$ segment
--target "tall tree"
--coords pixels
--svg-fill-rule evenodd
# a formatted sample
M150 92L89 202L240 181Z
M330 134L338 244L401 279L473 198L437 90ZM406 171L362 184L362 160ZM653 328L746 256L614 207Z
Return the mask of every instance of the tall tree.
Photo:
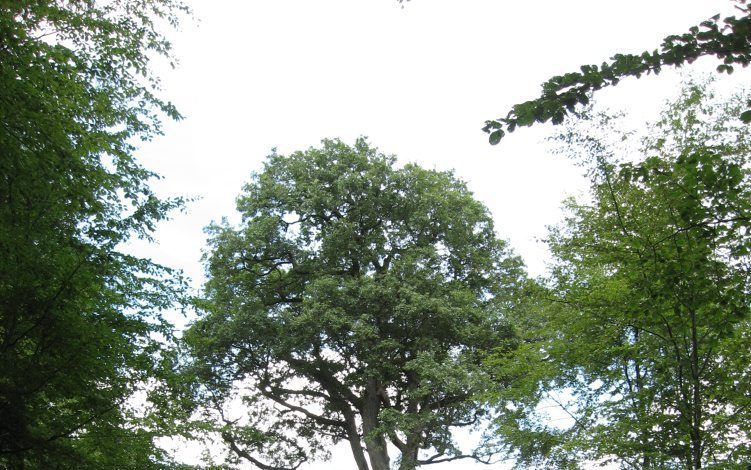
M209 228L211 249L207 256L208 280L200 307L204 316L184 335L193 355L206 422L221 436L237 460L243 459L262 469L298 468L306 460L326 454L326 443L348 441L358 470L389 470L389 447L399 449L399 469L461 459L487 460L482 449L464 454L452 440L452 428L477 424L487 411L472 398L489 383L481 367L484 352L490 345L511 344L514 336L504 316L515 300L514 291L524 278L521 264L496 237L488 210L450 173L425 170L412 164L396 169L394 157L383 156L360 138L352 148L337 140L323 140L323 146L285 156L273 153L237 201L243 222L236 228L226 223ZM233 412L233 403L243 403L241 414Z
M542 85L542 95L537 99L514 105L506 117L487 121L483 129L489 134L490 144L497 144L508 132L512 132L517 128L550 121L554 124L559 124L579 105L587 105L591 93L604 87L617 85L622 79L631 76L639 77L651 73L658 74L663 67L677 67L691 63L700 57L713 56L722 62L716 69L721 73L732 73L737 66L746 67L751 61L751 4L743 0L732 0L741 14L720 19L719 14L689 29L686 33L667 36L658 49L637 54L615 54L610 61L598 65L583 65L579 71L551 78ZM751 108L739 113L744 122L751 122Z
M500 360L503 365L515 360L519 369L540 366L526 384L535 392L521 399L518 408L533 412L542 397L573 397L566 410L573 424L567 430L541 425L526 414L508 429L522 442L540 431L548 431L548 457L568 453L569 460L616 461L623 468L743 468L751 453L750 335L751 189L749 133L736 118L746 100L736 100L733 106L706 103L704 89L690 85L682 98L665 113L643 150L647 158L634 162L615 162L610 151L588 135L581 136L593 162L592 203L569 202L567 223L552 232L549 244L557 260L548 296L552 300L532 341L522 349L529 362L510 357Z
M159 132L159 115L178 117L173 107L154 96L159 84L148 68L150 58L169 55L169 44L157 29L157 23L175 23L183 7L173 0L135 0L0 1L0 467L14 469L154 468L167 462L153 444L153 433L137 421L128 399L156 375L169 355L165 349L171 333L158 311L171 305L178 287L170 270L120 251L123 243L133 236L148 237L156 222L180 201L159 199L150 191L147 182L154 175L139 165L133 156L135 138L147 139Z

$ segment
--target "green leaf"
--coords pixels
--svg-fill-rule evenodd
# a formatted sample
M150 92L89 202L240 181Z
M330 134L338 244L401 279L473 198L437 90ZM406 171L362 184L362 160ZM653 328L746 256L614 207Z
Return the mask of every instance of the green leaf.
M497 145L501 140L504 137L505 133L502 129L500 129L493 131L489 136L489 141L491 145Z

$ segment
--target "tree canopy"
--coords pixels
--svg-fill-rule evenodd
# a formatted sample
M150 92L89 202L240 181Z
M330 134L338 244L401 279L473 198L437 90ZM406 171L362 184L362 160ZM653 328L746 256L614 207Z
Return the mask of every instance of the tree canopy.
M357 470L411 470L426 465L465 460L488 462L507 449L520 467L571 468L610 461L627 468L743 468L751 458L751 238L751 130L736 119L751 122L748 97L714 105L703 87L691 85L664 115L636 153L622 157L588 131L567 133L567 152L581 144L592 179L590 200L568 201L566 222L552 230L548 242L555 259L550 278L531 283L521 261L497 235L489 211L454 174L398 163L359 138L352 147L336 139L286 156L273 151L236 200L241 222L212 224L205 261L207 281L195 305L199 317L182 336L187 353L179 376L173 328L161 313L186 300L180 273L125 251L132 238L150 239L156 226L184 201L157 197L148 184L156 176L135 159L137 142L160 134L162 120L181 118L174 106L160 98L160 82L151 70L154 60L172 61L171 45L164 35L189 10L178 0L0 0L0 469L184 469L159 448L155 438L176 428L169 415L176 407L191 428L220 441L227 454L222 470L248 463L263 470L295 470L311 460L327 458L334 443L348 443ZM485 124L493 144L518 127L549 121L558 124L587 104L593 91L709 55L721 61L716 71L727 74L751 61L751 2L735 0L739 15L712 18L642 54L618 54L609 61L546 81L540 98L514 106L508 115ZM483 429L493 421L501 441L484 441L472 450L454 440L457 428ZM544 420L539 411L551 403L566 412L566 426Z
M173 107L155 96L159 83L149 70L150 57L169 56L169 43L159 31L158 23L176 23L183 6L171 0L98 2L91 0L0 3L0 254L0 467L14 469L93 468L152 468L166 466L166 459L153 444L153 432L139 418L129 399L159 373L170 354L166 349L172 331L157 312L172 305L180 284L175 272L121 251L122 244L133 236L148 237L155 224L181 201L157 199L147 185L153 174L139 165L133 156L135 138L147 139L159 132L160 116L179 117Z
M465 458L487 460L482 449L464 453L452 440L452 428L480 423L487 410L472 398L490 383L480 364L488 347L513 344L513 334L504 314L515 303L515 291L525 278L521 263L496 236L489 212L451 173L426 170L411 164L397 169L394 158L380 154L361 138L351 147L337 140L324 140L322 146L284 156L273 152L237 200L242 222L237 227L224 223L210 227L205 298L198 305L204 315L184 335L191 351L205 423L224 440L236 460L246 460L263 469L296 468L309 459L326 456L330 443L348 441L358 470L389 470L389 446L398 449L400 469ZM241 414L233 413L231 403L243 403Z
M605 87L617 85L622 79L631 76L639 77L651 73L658 74L663 67L677 67L691 63L700 57L713 56L722 62L717 68L717 72L731 74L737 66L746 67L751 61L751 4L743 0L732 0L740 14L722 19L719 14L690 28L687 33L667 36L659 48L639 54L616 54L610 60L599 65L583 65L580 70L551 78L542 85L542 92L539 98L514 105L506 117L486 121L483 130L488 133L490 144L497 144L508 132L512 132L517 128L550 121L554 124L559 124L579 105L586 105L589 101L591 93ZM751 122L751 108L739 114L745 122Z
M749 426L750 322L749 269L751 206L751 188L749 132L736 118L746 99L733 101L732 105L711 102L702 86L691 85L663 116L642 148L643 159L617 161L618 152L593 138L589 129L575 135L585 147L593 164L592 203L569 201L567 222L552 232L549 243L556 259L548 291L543 297L542 320L530 332L523 352L499 362L517 368L522 394L517 406L526 412L503 430L529 448L527 441L545 435L549 446L529 449L529 462L542 455L543 467L556 460L562 468L575 462L614 461L624 468L741 468L751 452L751 430ZM571 419L571 427L557 427L534 417L540 399L560 404ZM524 377L525 370L536 371Z

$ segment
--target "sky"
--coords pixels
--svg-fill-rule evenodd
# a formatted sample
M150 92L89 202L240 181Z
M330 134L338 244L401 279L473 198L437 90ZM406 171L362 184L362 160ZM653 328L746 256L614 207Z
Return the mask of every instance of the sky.
M143 164L163 176L152 185L160 194L196 198L184 212L158 227L155 244L132 243L131 250L186 272L197 290L204 280L200 258L205 245L204 226L223 217L237 220L233 202L253 171L257 171L273 147L283 154L317 145L322 138L339 138L349 143L364 135L384 153L396 155L400 164L411 162L441 170L452 169L492 212L498 233L523 257L532 275L544 275L548 253L540 240L561 217L561 200L586 192L586 182L573 162L550 154L545 138L556 130L548 125L519 130L492 147L481 129L485 120L505 115L511 105L537 97L541 83L551 76L577 70L581 64L599 63L614 54L654 49L666 35L681 32L720 11L727 12L730 2L703 0L632 0L628 2L604 2L600 0L535 1L471 0L413 0L401 6L394 0L189 0L195 15L171 36L179 63L175 70L156 63L163 85L162 96L172 101L185 117L181 121L165 123L163 136L142 145L137 155ZM678 73L667 72L657 77L624 80L618 87L599 93L599 101L628 110L638 120L649 119L677 87ZM351 457L338 449L332 462L304 467L300 470L352 469ZM431 466L437 470L474 468L464 462ZM178 457L190 460L198 451L176 445ZM171 318L180 328L190 319L173 314Z

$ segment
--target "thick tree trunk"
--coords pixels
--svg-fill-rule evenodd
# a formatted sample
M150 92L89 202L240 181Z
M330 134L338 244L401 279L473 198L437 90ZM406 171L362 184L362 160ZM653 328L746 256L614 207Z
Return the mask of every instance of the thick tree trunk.
M401 460L399 470L413 470L417 468L417 461L419 449L419 438L416 432L412 432L407 438L405 447L401 457Z
M367 383L362 411L364 439L372 470L389 470L390 465L386 442L382 432L377 430L378 424L378 415L380 408L380 400L378 385L375 379L371 378Z

